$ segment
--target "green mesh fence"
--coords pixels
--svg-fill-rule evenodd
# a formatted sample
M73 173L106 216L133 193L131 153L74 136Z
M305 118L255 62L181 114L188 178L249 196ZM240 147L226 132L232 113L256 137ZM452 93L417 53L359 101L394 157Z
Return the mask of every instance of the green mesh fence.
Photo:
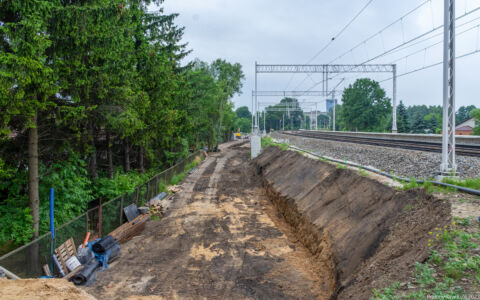
M92 237L104 236L126 222L123 212L123 208L134 203L138 206L145 205L146 202L162 192L161 188L169 185L173 177L177 174L184 172L187 165L194 161L197 157L204 158L203 152L197 152L172 167L158 174L145 183L139 186L131 193L123 195L109 201L101 203L102 205L88 210L83 214L65 224L56 228L54 244L52 241L50 232L43 235L31 242L6 254L0 258L0 265L18 276L22 278L33 278L43 276L42 266L51 263L51 255L52 247L57 247L70 238L72 237L77 247L82 243L87 232L91 232Z

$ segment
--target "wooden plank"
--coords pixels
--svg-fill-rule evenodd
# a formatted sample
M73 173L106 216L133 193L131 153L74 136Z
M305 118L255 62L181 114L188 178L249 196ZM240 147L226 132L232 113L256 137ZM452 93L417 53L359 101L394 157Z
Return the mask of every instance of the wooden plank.
M116 240L119 242L123 242L129 239L143 230L146 224L146 223L150 218L150 214L143 214L145 215L140 215L130 222L124 224L113 231L108 235L110 235Z

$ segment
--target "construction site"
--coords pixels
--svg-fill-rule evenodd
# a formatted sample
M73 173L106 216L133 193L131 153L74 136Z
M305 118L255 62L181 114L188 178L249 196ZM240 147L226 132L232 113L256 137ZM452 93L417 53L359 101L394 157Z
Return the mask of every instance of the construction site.
M480 0L323 1L135 0L83 1L1 0L0 13L0 300L67 300L255 299L384 300L407 299L480 299L480 116L478 80L480 45Z
M427 261L432 251L431 233L451 227L454 217L468 218L479 214L478 205L479 198L472 196L473 206L452 199L433 196L424 189L401 190L398 182L371 172L361 172L357 169L342 167L303 152L287 150L277 146L265 147L257 158L250 160L250 145L248 141L236 141L222 144L217 153L210 153L200 165L167 197L150 203L157 208L155 215L159 218L146 222L146 227L120 244L121 256L101 272L97 272L95 282L79 290L61 279L40 279L31 284L22 280L0 281L3 299L38 299L33 295L42 295L46 299L202 299L365 299L372 298L372 290L380 289L394 282L407 282L411 277L416 263ZM465 285L466 291L478 292L477 287ZM409 291L421 286L404 286Z

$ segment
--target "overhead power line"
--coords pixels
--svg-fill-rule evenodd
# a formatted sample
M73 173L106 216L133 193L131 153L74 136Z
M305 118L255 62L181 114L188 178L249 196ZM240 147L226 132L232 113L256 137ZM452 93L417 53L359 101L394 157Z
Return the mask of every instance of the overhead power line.
M377 32L366 39L359 43L355 46L341 55L329 62L329 64L330 64L341 58L347 54L351 52L360 46L364 44L378 35L390 27L401 21L408 16L417 10L421 8L426 4L432 1L430 0L426 0L403 15ZM306 77L294 88L297 89L306 81L307 77ZM321 50L321 51L314 56L314 58L324 51L324 49ZM289 86L292 79L293 79L293 74L289 81L288 86ZM324 47L325 49L330 45L332 41ZM364 8L367 8L365 6L361 11L360 13L363 12ZM371 1L367 3L367 7L369 5ZM322 80L320 83L323 82Z
M425 36L436 31L436 30L440 29L444 27L443 23L442 25L436 27L431 30L412 38L411 39L396 46L380 54L361 63L361 64L365 64L377 59L388 54L393 52L393 51L398 49ZM455 18L455 20L458 20L467 16L479 10L480 10L480 6L462 15Z
M443 36L443 32L440 32L424 39L417 41L417 42L406 45L389 53L390 54L396 53L402 51L406 49L417 45L429 40L434 39L434 38L439 36ZM462 27L478 20L480 20L480 17L478 17L473 19L456 26L456 30L460 29ZM479 25L475 25L476 28Z
M442 61L432 64L419 68L400 74L397 75L397 79L399 77L401 77L414 73L427 69L443 64L443 61ZM463 58L476 54L480 52L480 49L476 49L476 50L466 53L462 55L456 56L455 59L458 59L456 60ZM392 77L385 79L378 82L384 82L393 79L393 77Z
M430 2L432 0L426 0L419 5L409 11L405 14L388 25L384 27L377 32L360 42L349 50L345 52L329 62L329 64L330 64L345 56L347 54L359 47L363 45L375 37L381 34L385 30L399 22L402 22L402 20L417 10L421 8L426 4Z
M325 46L310 59L307 63L307 64L313 61L314 60L322 53L337 39L338 39L343 32L360 16L373 1L374 0L369 0L366 4L341 30L333 37L331 39Z
M308 64L315 60L318 56L326 50L333 42L339 38L341 34L343 34L350 25L360 16L373 1L374 0L369 0L362 8L345 26L333 37L331 39L326 45L322 48L309 60L304 64ZM293 73L289 80L285 89L286 90L289 86L295 75ZM309 74L307 74L307 75L302 82L303 83L307 78Z
M443 23L442 25L435 27L431 30L419 35L388 50L380 54L361 63L360 65L368 63L379 58L398 51L403 48L403 49L407 48L405 46L434 32L439 29L443 28ZM461 15L455 18L455 20L459 20L475 12L480 10L480 7L478 7L469 11L468 11ZM324 81L324 79L314 85L311 89L306 89L308 91L314 88ZM432 67L436 65L437 64L431 65L424 67L427 68ZM332 79L338 77L338 74L329 79ZM462 26L470 22L465 22ZM418 70L423 70L423 68L419 68ZM477 52L471 53L473 54ZM346 52L347 53L350 51Z
M437 42L426 47L408 54L391 62L393 64L397 62L407 58L414 55L425 51L433 47L444 43L442 39L441 41ZM465 30L458 33L456 33L456 37L463 35L463 34L471 31L480 27L480 23L476 25L471 27Z

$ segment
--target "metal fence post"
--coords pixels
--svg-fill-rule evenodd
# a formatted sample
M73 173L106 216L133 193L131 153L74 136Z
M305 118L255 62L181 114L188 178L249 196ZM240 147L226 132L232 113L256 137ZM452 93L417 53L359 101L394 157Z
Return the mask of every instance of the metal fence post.
M139 187L137 187L135 193L135 203L138 207L139 193Z
M148 200L150 189L150 185L149 183L151 182L147 182L146 185L146 190L145 201L146 203L149 199Z
M89 232L89 223L88 218L89 210L87 209L85 216L86 214L85 230L86 228L85 233Z
M97 226L100 239L102 236L102 197L99 198L98 215L98 222Z
M120 213L119 222L119 226L123 224L123 216L124 200L124 195L122 195L120 201Z

